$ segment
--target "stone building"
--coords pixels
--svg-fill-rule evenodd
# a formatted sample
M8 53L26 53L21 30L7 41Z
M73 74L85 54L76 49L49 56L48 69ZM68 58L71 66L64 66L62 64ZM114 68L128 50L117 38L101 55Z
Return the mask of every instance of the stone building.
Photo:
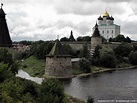
M67 54L65 50L63 48L59 40L56 40L56 41L52 49L48 55L46 57L46 63L45 72L45 76L61 77L62 79L62 77L65 78L70 77L72 75L71 71L72 73L72 69L71 56Z
M4 5L2 4L1 3L0 14L0 47L11 47L12 46L12 42L10 37L9 32L6 21L5 16L6 15L4 11L3 10L2 6Z
M102 39L100 35L100 32L99 32L97 23L96 23L94 32L93 33L91 39L91 51L93 48L94 50L96 46L99 45L101 46L102 44Z
M114 18L113 17L109 15L107 11L106 10L103 14L103 16L99 16L98 21L98 28L100 32L101 36L102 36L107 40L109 40L110 36L112 38L114 38L118 35L120 34L120 27L121 26L114 24ZM93 32L95 29L95 27L93 27Z

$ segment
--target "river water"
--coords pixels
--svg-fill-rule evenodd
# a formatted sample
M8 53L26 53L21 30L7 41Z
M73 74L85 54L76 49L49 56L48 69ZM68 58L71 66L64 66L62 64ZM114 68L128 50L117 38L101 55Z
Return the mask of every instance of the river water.
M95 99L95 103L132 103L137 103L137 69L131 69L129 70L123 70L115 71L112 73L99 73L97 77L90 76L86 77L77 77L63 81L64 82L65 90L66 93L83 100L87 100L88 96L90 96L94 98ZM36 80L38 83L42 82L42 79L37 79L39 80ZM20 75L20 71L18 75L19 77ZM124 102L120 102L123 100L125 100ZM21 74L23 75L23 71ZM34 79L33 80L35 81Z

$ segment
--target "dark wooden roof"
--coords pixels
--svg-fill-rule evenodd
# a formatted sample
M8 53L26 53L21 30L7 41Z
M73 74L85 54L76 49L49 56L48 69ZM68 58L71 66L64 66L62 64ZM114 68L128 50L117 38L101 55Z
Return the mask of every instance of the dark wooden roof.
M8 28L5 17L5 14L1 6L0 11L0 47L8 47L12 46L12 42L10 37Z
M69 55L68 55L66 51L64 49L62 45L58 39L55 41L55 43L49 54L46 56L60 56L61 58L61 56L65 57L66 56L71 56Z
M92 37L100 37L100 33L99 32L97 22L95 25L95 29L92 35Z
M71 31L69 39L69 41L75 41L73 34L73 32Z

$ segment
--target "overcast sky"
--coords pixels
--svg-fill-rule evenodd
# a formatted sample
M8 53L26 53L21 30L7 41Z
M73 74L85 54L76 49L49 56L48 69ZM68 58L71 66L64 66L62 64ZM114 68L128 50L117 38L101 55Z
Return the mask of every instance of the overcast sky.
M104 13L105 9L109 12L108 13L114 17L114 23L121 26L121 34L128 36L134 40L137 40L137 0L2 0L0 1L4 4L3 7L4 10L7 15L6 16L8 26L12 41L31 40L35 41L36 40L53 40L57 38L57 35L59 35L59 38L65 37L63 36L69 37L70 33L71 29L72 30L75 38L79 36L91 36L92 32L92 28L95 24L98 17Z

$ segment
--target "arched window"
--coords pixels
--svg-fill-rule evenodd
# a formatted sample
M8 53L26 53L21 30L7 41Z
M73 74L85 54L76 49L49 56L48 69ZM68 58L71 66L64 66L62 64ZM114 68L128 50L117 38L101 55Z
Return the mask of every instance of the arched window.
M113 35L113 31L112 29L112 33Z
M107 32L108 33L109 33L108 29Z
M104 35L104 30L102 32Z

